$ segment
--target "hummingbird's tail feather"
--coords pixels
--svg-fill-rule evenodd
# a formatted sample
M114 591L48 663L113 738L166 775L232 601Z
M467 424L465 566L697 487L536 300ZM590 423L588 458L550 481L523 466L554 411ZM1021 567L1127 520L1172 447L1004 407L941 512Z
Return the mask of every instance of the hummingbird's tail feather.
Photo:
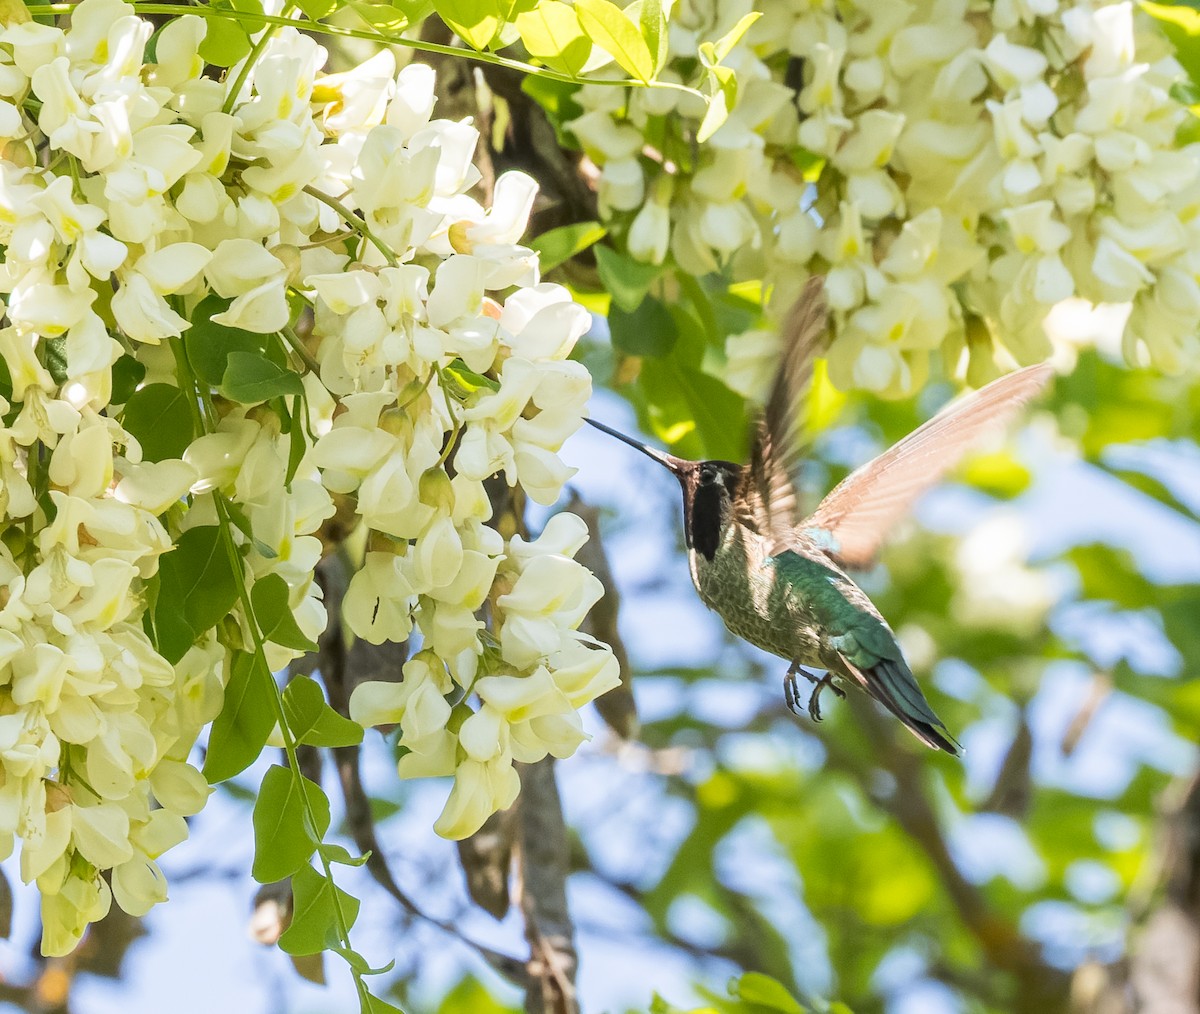
M933 712L907 666L902 660L884 658L868 668L863 669L856 666L842 655L842 661L853 677L870 695L890 711L919 739L930 748L939 749L955 756L960 755L961 747L949 734L944 724Z

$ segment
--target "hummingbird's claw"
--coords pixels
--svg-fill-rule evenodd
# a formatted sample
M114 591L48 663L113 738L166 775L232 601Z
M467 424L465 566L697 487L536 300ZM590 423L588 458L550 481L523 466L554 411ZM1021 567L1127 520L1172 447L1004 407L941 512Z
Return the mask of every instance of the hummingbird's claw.
M789 710L798 717L800 715L798 687L796 677L799 668L794 662L785 675L783 683L785 702Z
M815 684L816 688L810 698L808 713L814 721L821 721L819 703L814 703L819 695L820 688L825 685L832 686L829 676L819 677L805 669L797 662L792 662L784 678L784 690L785 702L792 713L798 717L800 716L798 683L797 676L802 675L811 683ZM835 693L844 698L844 693L834 686Z
M827 687L840 699L845 699L847 693L833 683L833 674L828 672L819 679L813 678L815 685L808 704L808 712L814 722L820 722L822 719L819 702L821 692Z

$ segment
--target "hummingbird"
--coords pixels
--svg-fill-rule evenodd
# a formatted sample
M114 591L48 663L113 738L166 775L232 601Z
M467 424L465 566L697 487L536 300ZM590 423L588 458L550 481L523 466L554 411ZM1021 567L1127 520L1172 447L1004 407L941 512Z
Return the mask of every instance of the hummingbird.
M905 659L891 627L846 571L870 568L887 535L919 495L937 482L983 435L1001 428L1044 387L1054 370L1044 363L1011 372L952 404L882 454L851 473L828 494L808 518L798 518L799 495L793 477L803 453L799 407L825 332L828 315L821 276L812 276L785 322L780 362L764 409L755 422L748 465L721 460L688 460L657 450L589 417L589 424L643 452L672 472L682 487L684 531L691 577L702 601L719 614L731 633L789 662L783 688L788 709L799 715L797 675L813 684L807 709L813 721L821 721L820 694L827 687L839 697L846 697L834 679L866 692L899 719L924 745L958 755L960 748L930 706Z

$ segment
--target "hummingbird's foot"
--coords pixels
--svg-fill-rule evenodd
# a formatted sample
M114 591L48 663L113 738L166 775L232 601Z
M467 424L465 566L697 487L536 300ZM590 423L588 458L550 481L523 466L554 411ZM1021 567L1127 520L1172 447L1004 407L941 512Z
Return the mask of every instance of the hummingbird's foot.
M797 681L797 675L802 675L810 682L816 684L820 681L818 677L800 666L798 662L792 662L784 678L784 690L785 702L789 710L799 718L801 714L799 703L799 691Z
M819 679L811 677L815 685L808 703L808 713L814 722L820 722L822 719L819 702L821 692L827 687L839 698L845 699L846 692L833 683L833 674L828 672Z

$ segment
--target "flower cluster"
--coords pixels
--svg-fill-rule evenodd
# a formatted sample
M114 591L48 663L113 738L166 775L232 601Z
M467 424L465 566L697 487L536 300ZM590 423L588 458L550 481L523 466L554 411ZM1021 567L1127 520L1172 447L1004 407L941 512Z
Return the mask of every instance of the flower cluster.
M738 72L737 106L697 160L687 144L704 110L678 92L634 89L626 97L592 84L578 92L585 113L568 124L587 154L601 166L600 205L634 257L655 264L670 258L693 275L722 269L735 280L765 278L774 284L770 315L780 318L812 272L825 274L836 336L829 354L830 376L838 385L898 394L920 386L935 352L982 384L998 373L997 354L1025 364L1046 357L1051 347L1042 324L1053 306L1072 296L1098 303L1133 303L1124 341L1131 360L1145 351L1160 368L1177 365L1200 312L1200 263L1196 262L1200 148L1176 146L1177 131L1190 114L1170 91L1184 76L1163 38L1128 0L1112 3L1006 0L989 5L864 0L843 4L770 2L725 63ZM720 38L745 11L745 4L723 0L683 0L671 26L671 47L681 70L701 40ZM771 349L768 332L751 332L728 348L735 374Z
M419 631L422 648L405 666L402 683L366 683L351 698L351 715L364 725L399 723L403 776L454 774L454 788L436 828L449 838L470 835L493 810L511 805L517 785L513 761L571 754L583 738L574 710L617 683L616 661L605 646L584 644L575 629L600 594L599 583L571 558L585 536L577 519L560 514L536 542L506 541L489 523L493 508L483 481L498 472L540 504L553 504L570 474L556 452L581 423L591 387L586 369L566 357L591 320L560 285L538 284L536 257L519 243L536 190L531 178L516 172L498 178L490 210L465 194L478 177L471 161L478 135L469 125L432 119L433 73L421 64L403 69L336 193L363 215L374 239L359 259L326 253L322 270L302 274L317 299L314 329L322 383L341 403L312 453L328 490L354 499L356 513L370 533L364 565L352 578L344 603L345 621L354 634L372 642L403 641ZM499 682L520 703L496 704L488 695ZM517 287L502 303L490 295Z
M318 531L340 497L368 530L365 557L345 599L346 625L364 639L422 639L401 684L367 685L354 700L364 720L395 712L407 752L402 774L455 776L440 832L467 835L517 791L513 761L570 754L583 737L575 710L617 682L612 652L574 632L600 588L572 557L585 535L576 518L558 517L537 541L505 540L493 527L484 480L500 472L539 503L552 504L569 474L555 452L581 422L591 379L567 354L590 320L561 287L538 284L536 255L519 245L536 187L520 173L498 179L490 210L469 197L477 133L469 124L433 119L433 72L381 54L345 75L320 75L326 51L296 30L276 30L222 81L203 73L204 19L184 15L163 25L145 62L153 26L120 0L82 0L62 26L13 22L0 30L0 311L0 829L0 853L21 845L22 875L42 890L45 953L65 953L113 900L135 915L167 897L156 857L186 836L184 817L201 809L210 788L187 758L201 730L220 710L233 652L263 652L271 669L282 668L325 628L326 614L312 573L323 549ZM169 563L187 541L211 547L219 582ZM265 626L255 611L285 588L289 622Z

